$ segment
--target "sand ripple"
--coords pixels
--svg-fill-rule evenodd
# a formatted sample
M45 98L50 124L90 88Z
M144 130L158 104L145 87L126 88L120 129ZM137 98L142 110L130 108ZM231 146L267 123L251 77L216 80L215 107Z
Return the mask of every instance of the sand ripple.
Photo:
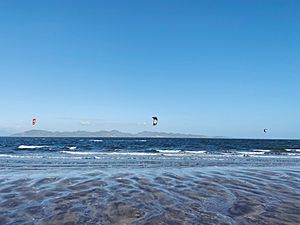
M0 224L151 224L155 225L162 224L288 224L300 224L300 168L264 168L254 169L218 168L214 169L192 168L185 168L168 170L150 169L136 169L120 173L120 170L70 171L59 172L55 171L48 171L46 175L43 171L11 171L0 174Z

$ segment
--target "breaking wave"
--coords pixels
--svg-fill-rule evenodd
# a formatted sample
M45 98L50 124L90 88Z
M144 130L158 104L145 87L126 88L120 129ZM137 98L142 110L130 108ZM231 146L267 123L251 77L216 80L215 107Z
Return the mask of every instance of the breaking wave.
M182 151L180 150L156 150L157 152L162 153L178 153Z
M103 140L99 139L93 139L88 141L92 142L103 142Z
M31 145L33 146L29 145L21 145L17 147L19 148L17 149L38 149L45 148L49 148L49 146L37 146Z

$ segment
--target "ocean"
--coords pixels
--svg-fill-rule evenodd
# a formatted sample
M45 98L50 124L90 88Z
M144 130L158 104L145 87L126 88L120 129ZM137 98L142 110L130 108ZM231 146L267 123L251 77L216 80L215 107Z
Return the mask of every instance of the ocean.
M209 139L161 138L28 138L0 137L0 224L300 224L300 140Z

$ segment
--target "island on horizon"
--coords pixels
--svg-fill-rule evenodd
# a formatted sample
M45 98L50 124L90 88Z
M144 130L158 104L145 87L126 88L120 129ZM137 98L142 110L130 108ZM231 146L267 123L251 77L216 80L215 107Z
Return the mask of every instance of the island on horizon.
M207 136L203 135L188 134L176 133L160 132L144 131L136 133L134 133L122 132L117 130L105 131L105 130L93 132L85 131L73 131L65 132L41 130L30 130L19 133L16 133L8 136L13 137L122 137L131 138L129 137L138 138L208 138Z

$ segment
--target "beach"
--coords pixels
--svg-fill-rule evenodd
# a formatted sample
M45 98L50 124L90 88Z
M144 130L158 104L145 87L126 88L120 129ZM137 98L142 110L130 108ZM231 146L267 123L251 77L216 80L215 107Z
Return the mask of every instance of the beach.
M165 170L157 169L144 169L96 170L92 171L86 170L66 170L42 171L13 171L5 173L1 172L1 185L0 224L300 224L300 168L239 168L221 168L185 168Z
M94 142L87 139L83 141L71 139L7 139L2 141L0 159L0 224L102 224L212 224L300 224L300 160L298 156L285 154L298 150L296 148L273 155L265 148L262 154L235 154L221 151L217 154L198 148L193 149L194 153L179 151L172 146L164 149L160 147L173 140L144 140L139 142L129 139L117 142L127 146L126 151L108 151L107 144L116 147L115 141L110 139ZM204 143L208 140L174 140L176 147L182 143ZM156 143L158 151L149 150L145 151L148 145L152 146L151 142ZM78 148L66 149L72 142ZM142 143L132 150L133 143ZM289 144L295 147L299 142L293 142ZM259 152L250 148L247 152ZM51 144L56 146L49 150ZM289 147L288 143L280 143ZM137 149L145 150L137 153ZM31 141L31 145L24 145Z

